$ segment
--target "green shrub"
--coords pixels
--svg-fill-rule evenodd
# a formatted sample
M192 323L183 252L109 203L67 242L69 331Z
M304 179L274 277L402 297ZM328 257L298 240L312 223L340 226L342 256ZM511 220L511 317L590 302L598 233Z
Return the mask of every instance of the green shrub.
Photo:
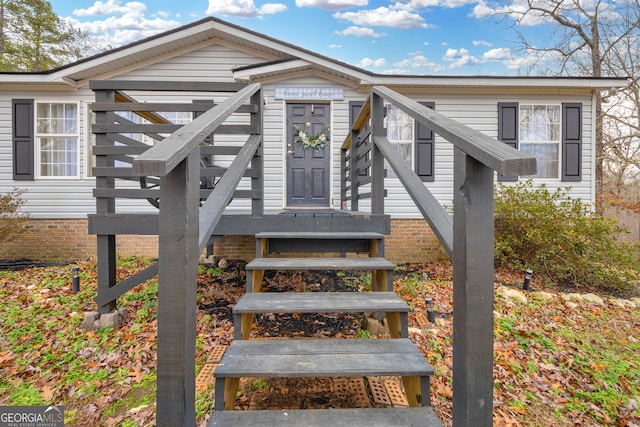
M495 256L496 266L512 269L533 269L537 277L546 282L567 285L593 285L615 291L629 291L640 277L640 272L633 247L617 240L617 236L626 230L617 224L615 220L597 215L581 200L568 197L568 190L558 189L551 193L545 186L535 190L531 179L512 186L498 184L495 193Z
M4 194L0 194L0 242L4 242L12 240L24 231L23 224L28 218L28 214L19 212L20 209L25 202L21 195L27 190L14 188L12 191Z

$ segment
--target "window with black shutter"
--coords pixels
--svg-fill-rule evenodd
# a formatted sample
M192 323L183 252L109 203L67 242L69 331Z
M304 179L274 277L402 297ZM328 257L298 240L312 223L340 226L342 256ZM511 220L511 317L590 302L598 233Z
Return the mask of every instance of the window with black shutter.
M435 155L435 136L434 132L424 125L416 121L415 138L415 171L423 182L433 182L435 179L435 170L434 172L435 163L434 159ZM435 109L435 102L421 102L421 104L426 106L431 109Z
M498 140L531 155L537 159L537 174L525 178L548 179L560 179L564 181L580 181L582 174L581 168L582 154L582 103L574 103L552 104L504 102L498 104ZM516 181L517 177L507 177L499 176L500 181Z
M12 102L12 134L13 156L13 180L34 180L34 146L35 142L34 133L34 99L14 99Z

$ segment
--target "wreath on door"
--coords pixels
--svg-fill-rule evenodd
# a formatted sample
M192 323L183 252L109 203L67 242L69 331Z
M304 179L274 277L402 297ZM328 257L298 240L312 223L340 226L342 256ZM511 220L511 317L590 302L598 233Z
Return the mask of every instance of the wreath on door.
M324 148L330 140L330 130L325 121L319 116L318 116L313 113L304 117L298 125L294 125L295 129L294 134L296 143L300 145L304 150L311 149L318 151ZM319 121L322 126L320 133L312 134L305 130L311 128L311 118Z

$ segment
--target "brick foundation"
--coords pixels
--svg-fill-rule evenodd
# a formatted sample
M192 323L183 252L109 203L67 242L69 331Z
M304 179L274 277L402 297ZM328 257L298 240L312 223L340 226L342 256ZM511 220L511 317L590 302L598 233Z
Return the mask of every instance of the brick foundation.
M88 221L80 219L30 219L24 224L25 232L12 241L4 243L0 248L0 259L7 260L28 259L36 261L76 261L96 258L96 237L87 233ZM134 255L146 257L157 257L158 236L118 235L116 239L118 257L124 257Z
M18 238L11 242L7 242L0 247L0 259L7 260L28 259L38 261L75 261L96 258L96 237L87 233L87 220L78 219L48 220L31 219L25 223L25 232ZM385 237L385 256L394 263L424 262L437 260L443 253L436 238L424 220L416 219L392 219L391 224L391 235ZM253 236L226 236L214 243L214 255L219 258L251 260L255 255L255 240ZM124 257L133 255L154 258L158 256L158 236L124 235L117 235L117 257Z
M385 257L396 264L409 263L415 263L436 261L445 254L434 233L424 219L391 219L391 234L385 237Z

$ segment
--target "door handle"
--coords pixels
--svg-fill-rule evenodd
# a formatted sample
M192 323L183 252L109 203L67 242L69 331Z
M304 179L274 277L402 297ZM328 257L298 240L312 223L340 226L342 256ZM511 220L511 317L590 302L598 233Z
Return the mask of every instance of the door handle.
M289 151L288 149L287 154L290 155L294 154L294 151L290 150Z

